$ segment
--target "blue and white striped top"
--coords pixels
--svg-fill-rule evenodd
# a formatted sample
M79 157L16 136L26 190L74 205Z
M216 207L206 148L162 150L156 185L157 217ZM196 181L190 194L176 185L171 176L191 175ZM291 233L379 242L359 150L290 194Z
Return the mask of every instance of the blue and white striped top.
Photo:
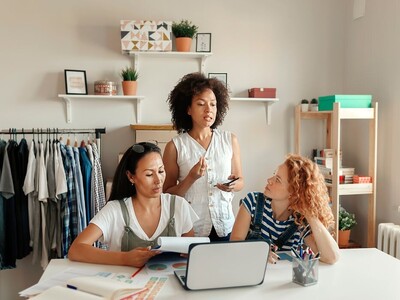
M273 217L273 213L271 205L271 199L266 197L262 193L256 192L250 192L240 201L251 215L252 221L253 221L255 217L256 205L256 194L261 194L258 199L265 199L264 204L261 231L262 236L264 240L275 242L279 237L294 221L294 217L291 215L288 220L282 221L275 220ZM305 228L299 228L293 235L283 246L281 250L289 250L293 247L297 247L298 245L303 243L303 238L310 234L309 225Z

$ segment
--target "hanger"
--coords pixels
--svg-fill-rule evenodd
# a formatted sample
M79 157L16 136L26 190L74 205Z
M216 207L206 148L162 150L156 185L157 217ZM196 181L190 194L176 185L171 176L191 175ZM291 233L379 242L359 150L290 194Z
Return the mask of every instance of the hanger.
M75 133L74 135L74 147L78 147L78 143L77 138Z

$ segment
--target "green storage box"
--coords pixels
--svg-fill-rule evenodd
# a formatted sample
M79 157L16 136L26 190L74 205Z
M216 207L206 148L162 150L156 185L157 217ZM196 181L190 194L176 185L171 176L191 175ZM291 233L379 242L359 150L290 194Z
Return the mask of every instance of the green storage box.
M340 102L340 108L371 108L372 95L330 95L328 96L320 96L318 103L318 111L329 111L333 110L333 102Z

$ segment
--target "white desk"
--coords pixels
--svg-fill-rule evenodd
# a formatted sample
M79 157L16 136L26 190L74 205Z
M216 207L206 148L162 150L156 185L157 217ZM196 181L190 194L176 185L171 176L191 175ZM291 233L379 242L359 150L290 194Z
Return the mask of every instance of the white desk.
M319 270L319 282L314 286L304 287L291 282L291 266L287 261L279 262L275 265L268 265L263 285L253 287L235 288L201 291L186 291L180 285L174 275L169 275L169 279L161 291L157 299L244 299L300 299L309 300L318 299L331 300L347 299L400 300L400 260L386 254L374 248L364 249L342 249L340 261L332 266L320 263ZM63 259L52 259L40 280L45 280L65 268L83 264ZM135 268L127 267L84 264L94 270L104 271L104 269L114 272L133 272Z

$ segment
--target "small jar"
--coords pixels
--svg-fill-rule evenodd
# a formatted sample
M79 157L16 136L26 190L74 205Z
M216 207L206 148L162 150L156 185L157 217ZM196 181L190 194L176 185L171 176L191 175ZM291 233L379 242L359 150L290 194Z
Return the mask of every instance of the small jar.
M116 83L111 81L105 80L98 80L100 81L95 81L94 86L94 94L97 95L117 95L117 87Z

